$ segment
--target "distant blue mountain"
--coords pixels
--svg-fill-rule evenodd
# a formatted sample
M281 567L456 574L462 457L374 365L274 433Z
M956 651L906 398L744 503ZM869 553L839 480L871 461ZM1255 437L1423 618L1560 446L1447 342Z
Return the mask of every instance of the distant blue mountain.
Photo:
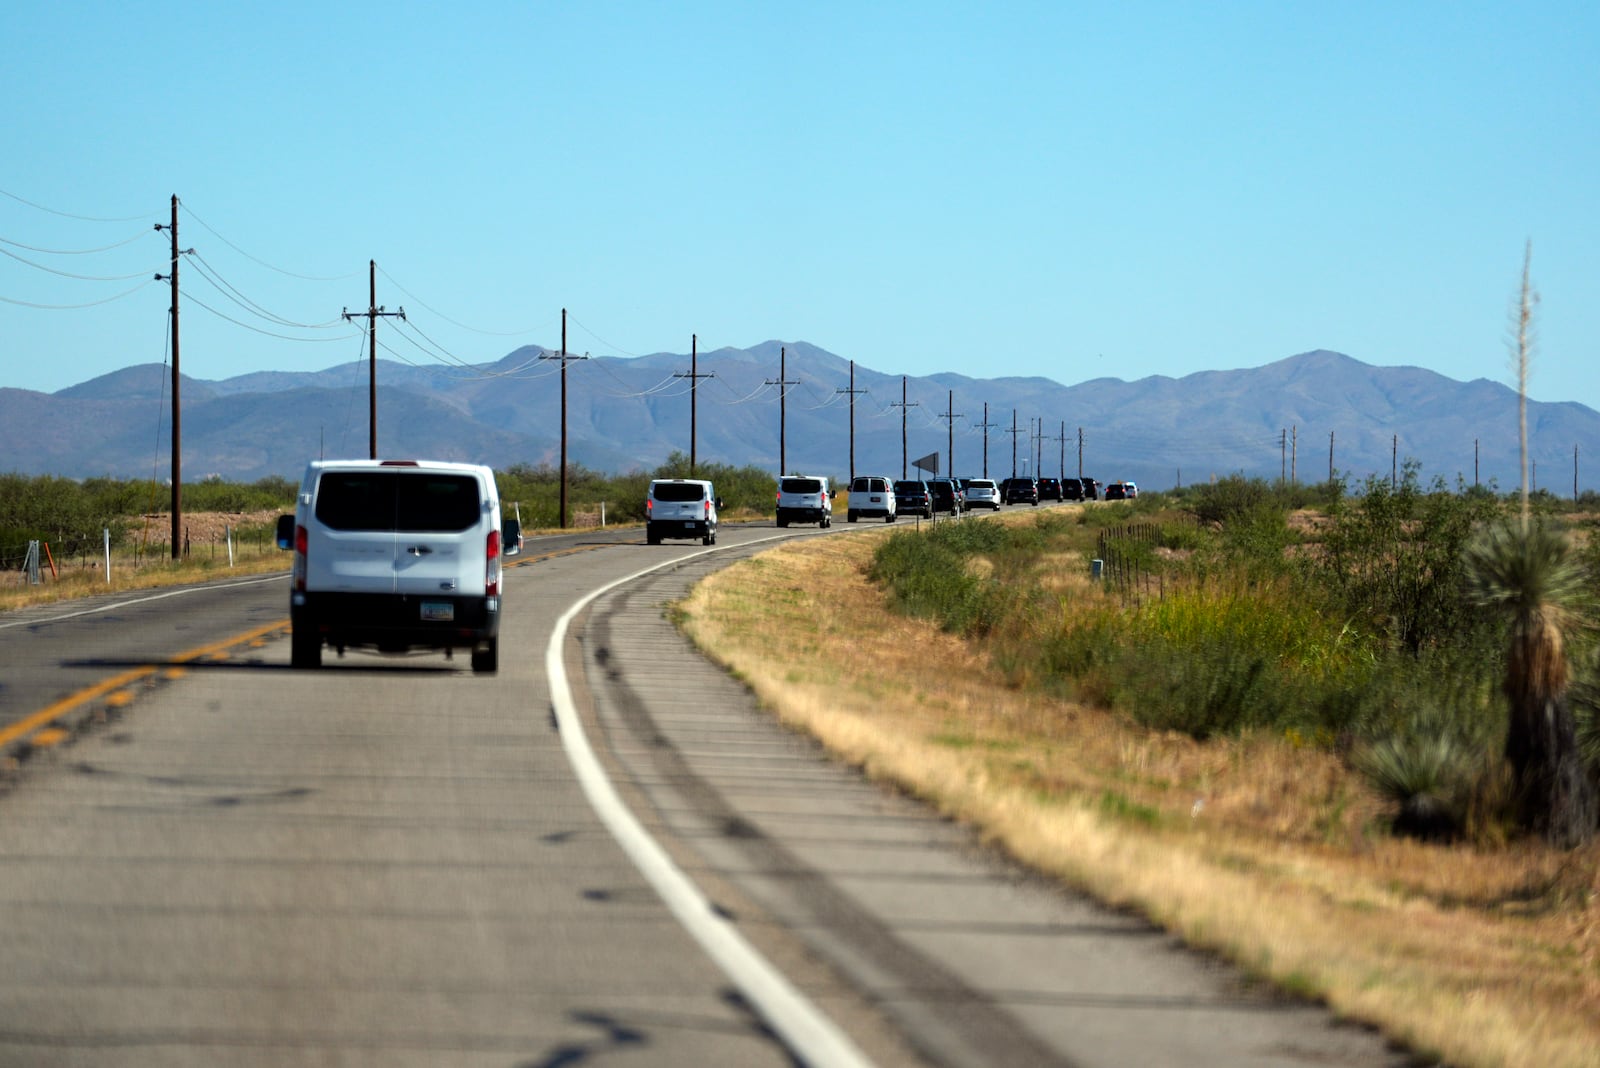
M807 343L769 341L753 347L700 353L694 411L697 460L779 470L781 414L787 468L842 477L851 471L852 408L855 470L901 476L903 459L938 452L942 471L963 475L1076 474L1085 474L1164 488L1234 473L1322 481L1333 471L1359 479L1414 460L1428 479L1495 481L1505 490L1517 483L1516 393L1485 379L1465 383L1416 367L1375 367L1335 352L1313 351L1255 368L1126 381L1101 377L1070 386L1041 377L979 379L953 373L904 378L856 365L852 395L849 361ZM502 467L556 463L560 432L559 364L541 347L524 347L487 366L423 367L384 361L378 363L378 433L381 454L470 460ZM269 475L297 476L308 458L368 454L368 366L348 363L318 372L258 372L218 381L182 380L184 477L253 480ZM0 470L68 476L167 477L170 452L168 370L140 364L50 394L0 388ZM690 452L691 403L688 353L663 353L627 359L606 357L568 363L569 460L603 472L652 469L673 452ZM1538 485L1569 495L1576 469L1580 488L1600 487L1600 413L1581 404L1529 402L1530 441ZM780 406L780 349L789 385Z

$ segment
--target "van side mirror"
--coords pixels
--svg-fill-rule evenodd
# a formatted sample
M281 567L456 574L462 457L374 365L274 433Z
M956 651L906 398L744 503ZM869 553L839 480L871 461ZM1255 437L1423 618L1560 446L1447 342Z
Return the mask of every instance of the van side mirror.
M523 543L521 525L519 520L512 518L503 521L501 538L502 544L502 552L506 557L520 555Z
M723 498L719 497L715 497L714 505L719 511L724 508Z
M276 545L281 550L288 550L294 548L295 522L295 514L283 514L278 517L276 525Z

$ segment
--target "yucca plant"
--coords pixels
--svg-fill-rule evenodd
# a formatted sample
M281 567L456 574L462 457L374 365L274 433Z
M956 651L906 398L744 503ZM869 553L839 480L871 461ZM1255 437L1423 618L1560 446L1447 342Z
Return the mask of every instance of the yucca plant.
M1504 617L1509 633L1507 672L1503 687L1511 712L1505 751L1515 778L1520 823L1543 834L1550 843L1567 849L1593 838L1597 820L1596 795L1579 750L1569 693L1571 681L1565 634L1575 621L1572 607L1583 593L1584 572L1565 534L1522 518L1487 526L1467 550L1468 589L1474 601Z
M1522 472L1520 516L1485 527L1466 551L1467 584L1472 600L1498 613L1510 627L1507 673L1503 686L1511 712L1505 752L1515 778L1519 820L1526 829L1541 832L1549 843L1566 849L1587 842L1595 836L1597 820L1596 790L1580 753L1569 695L1571 680L1565 637L1583 593L1585 572L1568 536L1530 518L1526 402L1533 341L1533 306L1538 302L1530 281L1531 241L1526 248L1519 295L1512 312L1512 350L1519 395L1519 438Z
M1384 738L1355 753L1354 764L1379 792L1399 804L1393 827L1397 832L1436 840L1451 837L1460 830L1471 784L1471 752L1448 731L1430 733L1418 731Z

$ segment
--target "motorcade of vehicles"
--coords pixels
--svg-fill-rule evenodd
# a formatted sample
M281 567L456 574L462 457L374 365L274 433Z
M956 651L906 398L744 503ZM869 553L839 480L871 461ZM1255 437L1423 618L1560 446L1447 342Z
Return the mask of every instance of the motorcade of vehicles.
M926 481L931 495L933 512L945 512L958 517L964 511L964 503L959 484L953 478L937 477Z
M794 523L816 523L823 528L831 527L832 507L835 494L829 487L829 480L826 476L784 475L779 478L776 499L776 525L781 528Z
M1062 500L1061 480L1053 477L1042 477L1037 480L1038 494L1040 501L1053 500L1058 501Z
M894 490L898 515L917 516L924 518L932 518L933 512L932 498L926 482L922 480L899 480L894 483Z
M964 499L967 510L986 508L997 511L1001 505L998 486L993 480L984 478L965 479Z
M715 494L713 483L707 480L683 479L655 479L648 486L646 504L646 542L651 545L659 545L665 538L686 539L700 539L707 546L715 544L722 501Z
M880 518L887 522L895 522L897 515L897 503L893 480L883 476L856 476L851 482L847 502L847 522L854 523L863 518Z
M438 460L313 460L305 470L297 495L295 513L278 518L277 545L293 552L290 586L291 666L298 669L320 668L325 645L343 655L348 648L363 647L400 655L416 649L442 650L448 658L458 649L469 650L474 673L497 672L503 548L507 540L520 540L520 529L504 529L494 471L484 466Z
M1007 505L1018 504L1027 504L1035 506L1039 503L1038 490L1035 480L1030 477L1012 477L1003 481L1000 488L1002 502Z

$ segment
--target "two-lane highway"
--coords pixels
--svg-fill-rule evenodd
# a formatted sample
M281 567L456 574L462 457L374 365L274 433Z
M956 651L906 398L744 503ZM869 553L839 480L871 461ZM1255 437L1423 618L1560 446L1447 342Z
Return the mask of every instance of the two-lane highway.
M815 746L773 725L735 682L691 652L662 613L704 571L784 538L827 534L724 526L718 547L644 546L636 531L536 543L507 577L500 672L474 677L464 658L329 656L322 671L291 671L279 629L287 595L283 579L111 607L88 605L0 617L1 711L15 723L80 688L143 670L121 715L27 761L0 808L0 1065L759 1064L1397 1064L1371 1035L1332 1025L1321 1011L1259 999L1133 919L1111 915L1012 868L958 829L828 761ZM575 766L579 730L624 813L649 844L634 844ZM549 656L571 681L570 701L546 671ZM230 635L266 634L225 649ZM664 886L681 876L687 899Z

